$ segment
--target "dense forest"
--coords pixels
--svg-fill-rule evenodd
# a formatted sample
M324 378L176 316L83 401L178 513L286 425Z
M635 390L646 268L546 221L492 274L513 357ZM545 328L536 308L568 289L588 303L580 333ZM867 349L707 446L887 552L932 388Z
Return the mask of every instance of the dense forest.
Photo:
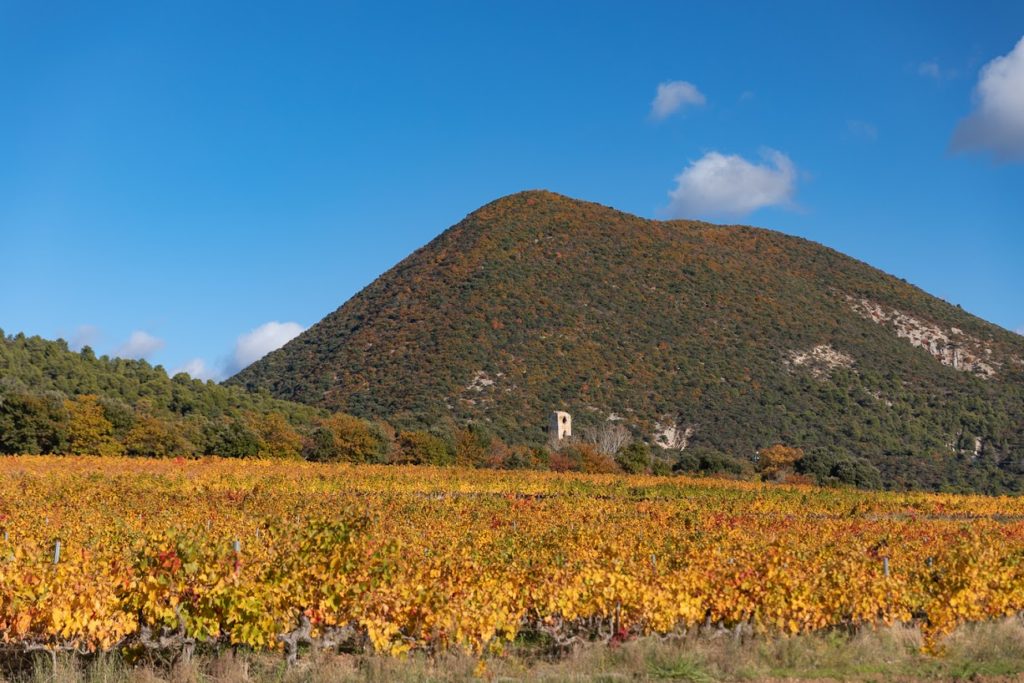
M1024 473L1024 338L985 322L898 279L816 243L764 229L686 221L652 221L545 191L514 194L481 208L394 267L307 332L230 379L228 384L370 419L388 421L401 429L423 429L449 420L458 425L481 425L508 442L542 446L547 412L555 408L571 411L583 431L619 420L636 439L672 452L671 458L715 460L721 453L744 462L776 442L802 448L819 476L876 478L886 487L998 492L1021 490Z

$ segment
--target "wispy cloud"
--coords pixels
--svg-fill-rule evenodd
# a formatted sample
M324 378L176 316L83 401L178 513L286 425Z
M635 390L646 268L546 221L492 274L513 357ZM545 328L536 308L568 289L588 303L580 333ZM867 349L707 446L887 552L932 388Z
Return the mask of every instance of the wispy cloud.
M213 379L218 381L223 378L222 372L215 368L209 367L202 358L193 358L185 363L181 366L171 371L170 375L173 376L182 373L186 373L194 379L207 380Z
M964 69L945 66L934 60L930 60L921 62L915 65L909 65L908 70L923 78L939 83L959 78L964 74Z
M673 217L712 216L742 216L763 207L791 205L797 182L797 169L788 156L776 150L766 149L761 152L766 163L753 163L738 155L726 155L713 151L693 162L676 177L676 189L669 192L670 202L666 212Z
M306 329L297 322L285 322L271 321L239 336L230 352L220 360L211 364L201 357L193 358L171 372L172 376L182 371L196 379L213 379L219 381L230 377L249 365L282 346Z
M927 61L919 64L917 70L918 75L928 78L939 80L943 79L943 71L936 61Z
M85 346L92 346L100 339L100 331L98 327L93 325L85 324L79 326L73 334L69 343L69 348L79 352Z
M304 327L294 322L281 323L276 321L271 321L260 326L238 338L228 367L229 374L233 374L253 363L273 351L278 349L305 330Z
M706 104L706 98L694 84L684 81L668 81L658 85L656 95L651 105L651 117L656 120L664 119L686 106L700 106Z
M974 95L975 107L971 114L960 122L951 140L951 148L955 151L978 151L989 152L999 161L1024 161L1024 37L1008 54L995 58L981 69Z
M847 123L847 131L849 135L863 140L872 141L876 140L878 136L878 131L876 126L867 122L859 120L849 120Z
M114 355L122 358L141 359L147 359L165 346L165 341L141 330L137 330L132 332L128 340L115 350Z

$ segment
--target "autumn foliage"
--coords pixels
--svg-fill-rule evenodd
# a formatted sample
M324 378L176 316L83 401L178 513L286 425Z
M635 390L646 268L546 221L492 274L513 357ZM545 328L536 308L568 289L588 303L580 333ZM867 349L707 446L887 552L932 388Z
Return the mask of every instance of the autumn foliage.
M118 455L122 453L123 449L114 436L113 424L107 419L96 395L86 394L65 401L64 405L69 417L67 425L67 432L70 454Z
M804 457L803 449L789 447L779 443L762 450L759 454L759 469L765 477L774 477L792 471L793 467Z
M941 636L963 622L997 618L1024 610L1024 500L945 495L883 494L685 478L508 472L479 469L310 464L297 461L177 460L31 456L0 459L0 647L15 654L33 648L87 652L181 647L205 643L295 652L299 638L392 654L416 650L499 651L524 630L542 634L559 648L580 640L616 641L647 633L669 634L707 627L791 633L902 622L920 623L931 649L941 648Z

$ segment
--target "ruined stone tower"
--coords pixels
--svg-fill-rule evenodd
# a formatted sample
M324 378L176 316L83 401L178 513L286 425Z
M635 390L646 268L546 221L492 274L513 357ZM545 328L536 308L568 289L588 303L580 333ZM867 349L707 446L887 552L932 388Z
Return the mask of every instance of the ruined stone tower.
M569 413L561 411L553 411L550 415L548 432L551 439L555 441L560 441L564 438L572 436L572 419Z

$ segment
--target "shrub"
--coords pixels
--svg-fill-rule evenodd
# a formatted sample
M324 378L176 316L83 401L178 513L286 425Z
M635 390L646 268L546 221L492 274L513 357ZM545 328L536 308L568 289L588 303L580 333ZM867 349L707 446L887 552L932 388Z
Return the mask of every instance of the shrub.
M702 446L695 446L687 449L681 453L672 470L677 473L690 472L704 474L727 474L737 476L747 476L753 474L753 467L749 460L742 459L716 449Z
M404 431L398 434L398 462L412 464L445 465L454 464L455 458L444 439L427 431Z
M879 470L870 462L863 458L857 457L842 449L822 449L813 449L798 464L798 471L813 477L819 485L849 485L867 489L882 489L882 479Z
M559 451L572 463L571 469L578 471L590 473L612 473L620 471L618 466L612 458L601 453L594 444L579 442L568 445Z
M482 430L471 427L467 429L459 429L455 430L453 438L455 453L455 461L457 465L471 467L478 467L489 463L489 456L495 441L494 437Z
M343 413L336 413L319 421L318 425L306 440L303 451L307 458L322 462L334 462L338 461L379 463L387 461L391 454L393 437L374 423Z
M615 462L626 472L632 474L639 474L648 472L651 468L652 460L650 448L644 442L636 441L626 445L619 449L615 456Z
M252 431L245 421L237 419L230 419L215 426L212 439L213 453L224 457L247 458L259 456L261 445L259 435Z

